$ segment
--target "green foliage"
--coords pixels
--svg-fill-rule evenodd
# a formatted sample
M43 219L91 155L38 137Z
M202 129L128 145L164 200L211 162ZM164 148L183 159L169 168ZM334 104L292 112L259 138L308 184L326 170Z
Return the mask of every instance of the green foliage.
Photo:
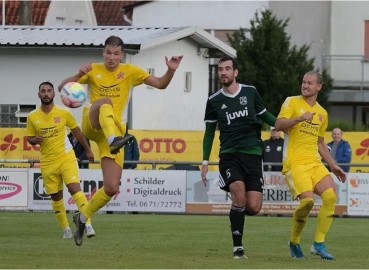
M369 128L365 125L354 124L353 122L341 119L337 119L339 120L329 121L327 129L327 131L331 131L335 128L339 127L342 131L346 132L351 131L367 131L368 129Z
M242 28L228 37L231 46L235 48L237 52L237 58L239 66L239 74L237 78L239 82L255 86L258 90L267 108L272 114L277 115L283 102L287 96L300 95L301 82L303 77L306 72L314 70L319 71L314 66L314 59L308 57L309 46L305 45L300 48L296 46L291 46L289 37L285 31L289 21L288 19L279 19L269 10L265 10L259 15L257 11L253 20L251 20L251 28L250 30L251 38L247 38ZM322 74L324 82L323 87L318 96L318 101L324 108L329 109L328 97L332 87L333 80L324 70Z

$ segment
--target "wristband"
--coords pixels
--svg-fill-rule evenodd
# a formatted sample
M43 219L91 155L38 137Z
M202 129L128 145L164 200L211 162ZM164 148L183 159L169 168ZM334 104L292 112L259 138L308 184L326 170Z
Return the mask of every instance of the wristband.
M202 163L202 165L208 165L208 161L207 160L203 160Z

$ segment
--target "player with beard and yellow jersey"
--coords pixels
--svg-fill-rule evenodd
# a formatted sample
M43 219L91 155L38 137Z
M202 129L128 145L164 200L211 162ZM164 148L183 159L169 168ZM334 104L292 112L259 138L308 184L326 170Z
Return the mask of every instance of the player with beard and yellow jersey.
M95 141L98 147L103 175L103 186L94 195L91 199L89 205L81 212L76 214L73 219L77 226L77 230L74 236L76 245L81 246L83 239L83 234L86 221L90 217L101 208L106 205L119 190L119 185L122 173L122 169L124 158L121 148L132 140L133 136L126 134L127 130L126 124L128 104L131 96L132 88L143 83L158 89L165 89L169 84L182 59L182 56L175 56L168 60L167 56L165 58L168 69L162 77L156 77L150 74L138 67L130 64L120 63L124 55L124 44L121 38L116 36L112 36L106 39L103 50L104 63L91 63L82 65L77 74L63 80L59 86L59 92L65 84L69 82L78 82L84 84L88 84L90 92L90 105L86 106L83 111L82 124L82 130L88 139Z
M69 110L58 106L54 104L53 99L55 95L53 83L47 82L42 82L39 86L38 96L41 101L41 106L30 113L27 117L27 123L26 130L28 142L33 145L40 144L40 156L41 172L46 193L51 196L51 203L53 211L57 218L60 225L63 229L63 238L72 238L72 233L67 218L63 197L63 181L76 204L79 212L88 205L87 199L81 190L78 164L74 152L73 148L67 136L67 126L74 136L82 145L86 150L86 156L91 161L95 160L93 154L88 144L75 119ZM96 234L91 225L89 220L86 227L86 237L92 237Z
M343 170L336 164L329 151L324 141L324 136L328 123L328 114L325 109L321 107L317 101L317 96L323 85L322 75L312 70L304 75L301 87L301 96L293 96L286 99L282 106L275 125L275 129L286 131L284 143L283 164L283 173L290 191L294 199L299 199L299 204L294 212L291 236L289 243L290 251L293 258L301 259L305 258L300 245L300 237L303 229L307 221L308 216L314 204L314 193L318 195L322 198L322 205L318 213L315 240L309 251L315 255L319 255L323 259L331 260L335 258L327 250L324 241L333 219L337 196L336 195L334 181L328 170L321 161L321 157L327 162L331 170L341 182L346 182L346 176Z

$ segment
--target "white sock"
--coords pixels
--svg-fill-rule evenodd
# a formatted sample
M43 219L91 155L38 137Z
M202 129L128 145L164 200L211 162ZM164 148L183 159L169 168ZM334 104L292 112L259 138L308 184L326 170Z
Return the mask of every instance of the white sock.
M112 136L109 136L108 141L108 143L110 146L116 136L114 135L110 135Z
M243 250L243 246L237 246L233 247L233 252L237 251L237 249L242 248Z
M93 226L90 224L86 224L86 228L89 228Z
M80 216L80 220L82 223L86 223L87 221L87 219L81 211Z
M64 231L67 230L71 230L69 226L68 226L63 229Z

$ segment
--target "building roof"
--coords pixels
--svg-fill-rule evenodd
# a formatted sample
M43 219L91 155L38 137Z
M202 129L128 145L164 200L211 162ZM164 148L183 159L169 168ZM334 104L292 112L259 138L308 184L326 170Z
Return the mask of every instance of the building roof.
M123 8L127 6L131 6L140 1L97 1L93 0L92 3L96 18L97 22L97 25L102 26L130 26L131 24L127 21L124 18ZM126 12L127 18L132 21L132 15L133 11L132 9Z
M7 27L0 28L0 45L2 48L21 47L84 47L99 48L103 47L103 43L108 36L115 35L121 37L125 44L125 49L138 51L152 48L179 40L184 38L188 38L197 43L202 48L207 48L215 53L220 53L232 56L236 56L236 51L231 47L202 29L195 27L189 27L147 28L123 27L29 27L19 26Z
M32 1L32 24L35 25L44 25L44 24L50 4L51 1ZM5 19L5 25L19 25L20 21L20 0L14 1L5 0L5 10L6 14ZM1 0L0 5L0 18L2 18L2 14L3 10L2 5L3 2Z

